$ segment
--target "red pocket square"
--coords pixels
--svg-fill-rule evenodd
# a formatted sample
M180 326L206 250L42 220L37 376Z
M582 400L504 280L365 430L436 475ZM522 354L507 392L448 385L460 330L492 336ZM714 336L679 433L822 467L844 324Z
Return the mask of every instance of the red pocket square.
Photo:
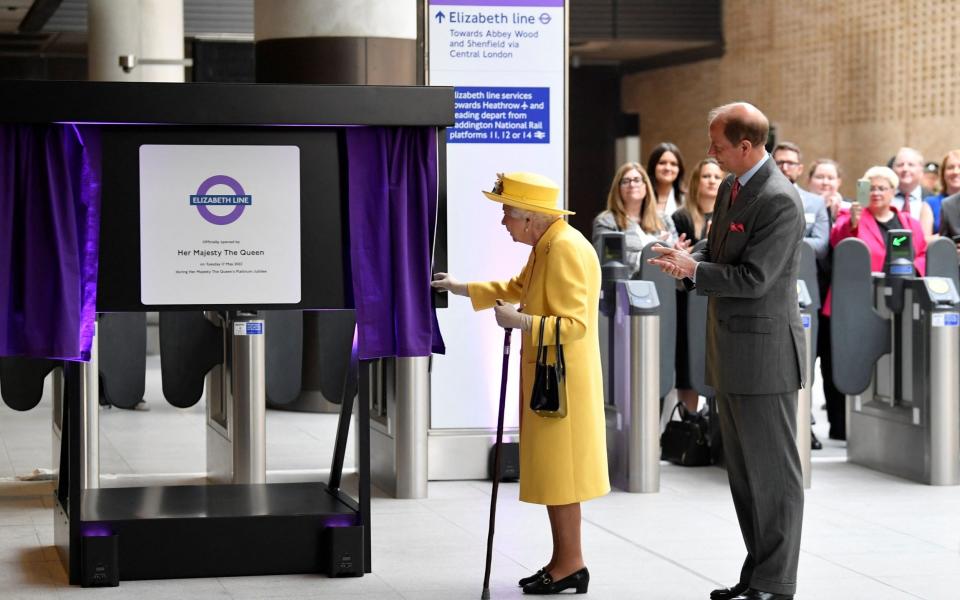
M730 224L729 232L744 232L744 225L741 223L734 222Z

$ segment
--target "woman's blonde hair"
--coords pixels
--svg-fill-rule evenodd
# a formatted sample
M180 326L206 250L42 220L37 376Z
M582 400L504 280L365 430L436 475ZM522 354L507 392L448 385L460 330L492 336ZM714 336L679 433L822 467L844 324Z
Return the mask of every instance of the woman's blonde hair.
M640 214L640 228L647 233L656 233L665 229L665 225L657 213L656 206L656 194L650 179L644 169L637 162L627 162L618 168L613 178L607 200L607 208L614 216L619 229L625 231L629 220L624 207L620 189L620 183L626 173L632 169L638 171L646 190L646 194L642 202Z
M712 156L699 161L692 171L688 186L687 200L684 207L689 213L694 226L694 232L696 233L702 230L705 220L705 216L699 205L699 182L704 165L711 164L720 168L718 162Z

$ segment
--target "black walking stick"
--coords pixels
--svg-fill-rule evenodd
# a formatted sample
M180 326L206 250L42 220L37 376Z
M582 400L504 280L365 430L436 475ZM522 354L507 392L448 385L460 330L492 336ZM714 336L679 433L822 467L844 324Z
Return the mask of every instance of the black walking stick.
M512 329L506 328L504 335L502 371L497 428L494 457L494 473L489 518L485 570L481 600L489 600L490 596L489 585L491 566L498 488L500 479L501 451L504 423L505 401L508 373L511 337Z

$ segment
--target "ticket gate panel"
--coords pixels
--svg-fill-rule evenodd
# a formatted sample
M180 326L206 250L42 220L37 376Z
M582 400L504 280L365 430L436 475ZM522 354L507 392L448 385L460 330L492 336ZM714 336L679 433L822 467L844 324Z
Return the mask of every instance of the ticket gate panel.
M608 458L611 482L615 486L628 492L659 492L659 464L660 454L659 433L660 363L658 359L661 335L657 289L651 281L617 281L616 290L616 305L612 320L613 349L609 361L613 383L612 388L613 402L606 406Z
M876 362L870 383L860 394L848 395L848 457L850 461L891 474L933 485L960 485L960 377L957 366L960 355L960 297L949 278L913 278L904 282L902 312L894 313L887 308L887 299L893 292L887 280L878 276L875 280L874 309L885 319L891 333L891 350Z

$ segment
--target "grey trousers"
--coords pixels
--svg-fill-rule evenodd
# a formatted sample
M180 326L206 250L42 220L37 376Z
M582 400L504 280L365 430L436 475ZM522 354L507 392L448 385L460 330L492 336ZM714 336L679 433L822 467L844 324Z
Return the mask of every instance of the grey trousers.
M801 465L796 443L797 392L777 395L743 395L725 394L718 391L717 400L725 462L734 503L747 554L741 573L740 582L758 590L779 594L794 594L800 547L804 498Z

